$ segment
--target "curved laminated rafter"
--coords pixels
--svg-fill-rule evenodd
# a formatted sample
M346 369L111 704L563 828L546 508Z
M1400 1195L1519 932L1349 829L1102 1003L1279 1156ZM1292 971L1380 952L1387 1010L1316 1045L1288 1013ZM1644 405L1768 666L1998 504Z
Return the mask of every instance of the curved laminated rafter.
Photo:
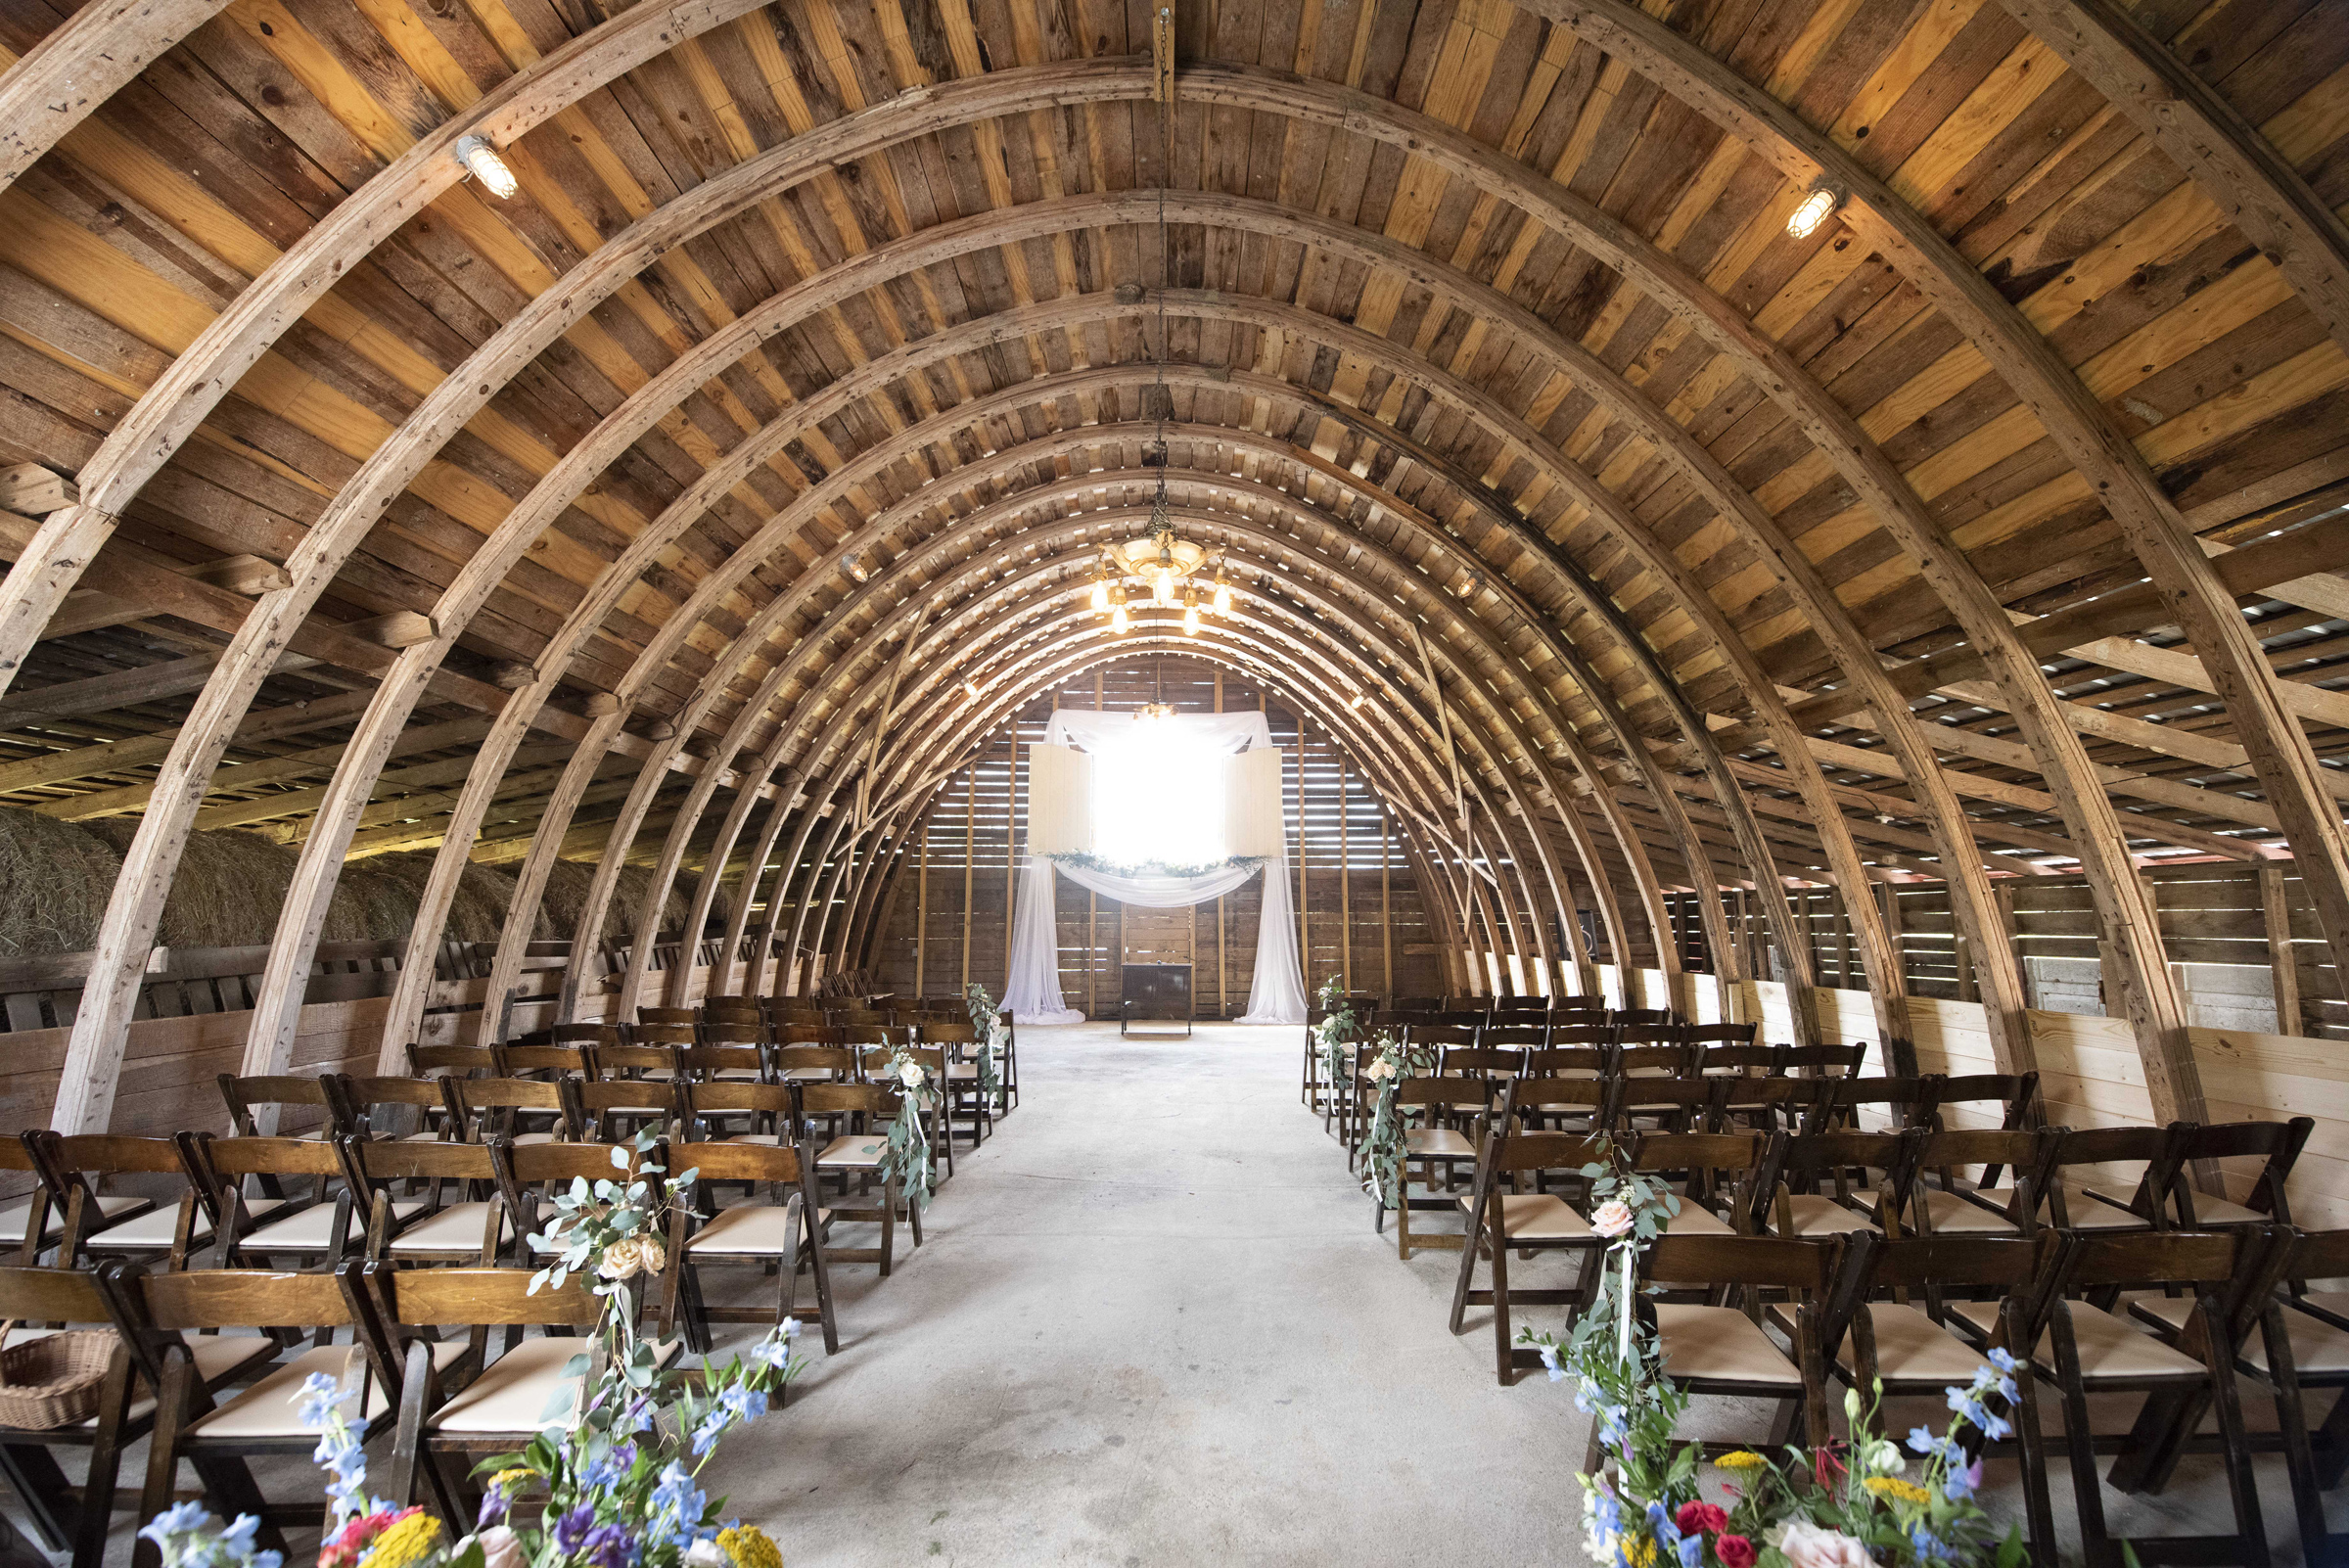
M2326 43L2259 33L2204 69L2103 0L2014 0L1898 18L1798 3L1771 22L1665 20L1622 0L1299 13L1259 30L1222 16L1193 31L1163 121L1122 21L802 0L650 0L601 21L374 8L348 21L161 1L91 6L18 47L0 100L37 106L0 147L0 200L98 282L0 243L0 359L17 368L0 442L36 430L74 453L0 584L0 714L130 715L0 766L40 801L88 778L143 816L96 941L52 1121L102 1130L167 891L213 796L241 792L301 846L246 1038L248 1072L287 1068L343 866L409 803L435 856L380 1043L387 1071L425 1027L438 937L484 825L529 778L535 822L473 1033L498 1038L548 880L577 821L606 831L559 1010L587 1007L588 952L632 854L655 882L600 1008L646 1000L663 899L683 875L697 940L739 857L715 985L765 985L768 955L871 951L923 803L1054 675L1140 647L1177 647L1258 672L1335 739L1391 811L1446 941L1593 980L1579 909L1591 909L1620 969L1644 947L1683 1010L1692 949L1729 996L1751 975L1723 893L1744 888L1778 964L1795 1038L1823 1038L1818 960L1788 886L1833 886L1885 1040L1912 1036L1901 932L1871 891L1878 880L1936 881L1997 1061L2033 1066L2026 977L2002 916L2001 876L2080 867L2158 1116L2197 1116L2201 1093L2143 860L2282 857L2338 975L2349 929L2336 645L2349 607L2326 515L2349 469L2332 441L2349 245L2318 183L2325 120L2244 60ZM1251 574L1230 623L1109 640L1072 603L1100 542L1142 524L1160 438L1174 518ZM463 136L507 150L524 176L512 210L452 192ZM178 660L134 679L71 673L79 648L145 632ZM473 758L412 765L452 700L480 715ZM201 100L214 116L178 166L136 139ZM1793 238L1784 213L1823 181L1841 218ZM349 738L280 758L268 747L334 715Z

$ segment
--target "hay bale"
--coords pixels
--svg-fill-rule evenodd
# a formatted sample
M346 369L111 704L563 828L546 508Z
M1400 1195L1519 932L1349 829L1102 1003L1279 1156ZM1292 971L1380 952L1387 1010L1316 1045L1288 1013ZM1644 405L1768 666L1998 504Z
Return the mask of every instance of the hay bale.
M516 876L501 869L469 861L463 870L439 940L496 942L516 891ZM436 857L436 851L411 851L379 855L347 865L345 879L361 867L369 868L375 877L404 889L408 902L407 924L411 928ZM534 923L531 940L545 940L550 926L543 904Z
M593 863L558 859L550 873L543 904L554 929L554 940L574 940L586 903L595 871ZM654 873L650 866L622 865L594 945L604 949L623 947L632 941L638 915L648 898ZM671 939L682 930L690 911L685 891L673 882L663 903L658 939Z
M157 941L167 947L201 948L262 945L271 942L300 854L296 849L245 831L193 832L188 838L159 924ZM137 817L108 817L82 825L120 855L130 844L140 824ZM329 940L339 940L335 932L363 930L364 915L339 886L323 928Z
M16 807L0 807L0 954L17 958L92 949L122 859L118 849L80 826Z
M422 876L411 877L384 863L390 855L346 861L341 873L336 908L348 904L352 914L346 932L331 917L325 940L404 942L411 934L421 899Z

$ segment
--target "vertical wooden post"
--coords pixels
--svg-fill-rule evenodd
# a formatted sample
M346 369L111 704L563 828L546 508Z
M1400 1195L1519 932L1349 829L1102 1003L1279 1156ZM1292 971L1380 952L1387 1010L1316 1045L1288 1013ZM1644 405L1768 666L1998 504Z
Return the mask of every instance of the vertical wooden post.
M1351 868L1349 823L1349 771L1343 751L1338 754L1339 779L1341 959L1342 986L1351 992L1353 989L1351 966L1353 932L1351 913Z
M925 994L927 944L928 887L928 850L932 812L926 808L919 824L920 839L917 863L917 921L914 994L919 997Z
M1018 798L1019 760L1018 741L1018 715L1015 709L1008 722L1008 740L1010 759L1007 769L1006 828L1006 882L1004 907L1004 991L997 994L1007 994L1010 982L1011 934L1015 928L1018 859L1016 849L1019 824ZM1053 950L1057 953L1056 933Z
M2015 913L2016 887L2011 881L1998 886L1993 892L1999 928L1997 937L2016 952L2017 969L2024 977L2024 1000L2027 1008L2032 1004L2034 989L2027 966L2020 959Z
M2259 865L2258 872L2265 935L2270 954L2278 1035L2296 1036L2302 1033L2300 998L2282 867L2271 862Z
M1218 949L1217 964L1217 1002L1219 1017L1230 1018L1227 991L1227 918L1226 896L1220 895L1216 901ZM1217 665L1214 670L1214 710L1219 715L1224 712L1224 681L1222 666Z
M1814 890L1806 889L1798 896L1799 900L1796 906L1798 935L1809 960L1808 968L1816 976L1819 971L1818 948L1815 932L1814 901L1816 895ZM1791 1000L1793 988L1800 984L1797 977L1801 971L1789 955L1787 984L1790 989L1789 995Z
M1380 883L1382 945L1382 995L1391 1005L1395 992L1391 887L1391 818L1382 802L1380 812Z
M1832 929L1837 950L1836 967L1838 986L1846 990L1854 989L1852 972L1853 950L1847 902L1841 890L1833 890L1830 895L1833 900Z
M1298 818L1297 913L1300 968L1304 986L1309 997L1313 990L1310 942L1309 887L1307 873L1307 812L1305 757L1307 736L1305 716L1301 708L1294 710L1297 728L1297 783Z
M974 758L968 768L966 798L965 872L963 890L960 957L960 979L958 991L965 993L970 981L970 944L974 879L976 793L978 759Z

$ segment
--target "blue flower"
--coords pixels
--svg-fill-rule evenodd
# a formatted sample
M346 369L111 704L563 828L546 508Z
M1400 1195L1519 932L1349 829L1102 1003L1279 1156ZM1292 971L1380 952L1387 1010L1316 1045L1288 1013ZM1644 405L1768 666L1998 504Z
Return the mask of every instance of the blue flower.
M297 1407L297 1414L303 1426L314 1429L326 1427L332 1411L346 1399L346 1392L333 1378L321 1373L311 1373L303 1382Z
M582 1478L585 1485L594 1491L615 1488L626 1477L636 1458L636 1448L631 1442L614 1443L588 1465Z
M557 1521L554 1533L557 1545L565 1555L576 1555L592 1531L594 1510L591 1504L580 1503L562 1515Z
M223 1545L233 1547L242 1555L249 1551L254 1541L260 1522L256 1515L239 1514L221 1533L219 1539Z
M639 1548L626 1526L616 1521L596 1528L586 1536L583 1545L584 1554L596 1568L628 1568L636 1561Z
M160 1546L164 1545L167 1537L199 1529L212 1517L201 1501L179 1502L156 1517L138 1533L141 1538L155 1543Z
M718 1399L719 1407L727 1410L735 1420L755 1420L763 1416L768 1410L768 1397L763 1393L746 1385L738 1384L723 1390Z
M1953 1555L1948 1545L1937 1538L1921 1522L1911 1527L1911 1544L1920 1561L1950 1559Z
M1988 1350L1987 1354L1990 1360L2003 1372L2011 1373L2017 1370L2020 1365L2019 1360L2004 1349L1995 1347Z
M1944 1477L1944 1495L1950 1501L1963 1501L1969 1499L1980 1487L1983 1470L1981 1461L1977 1460L1969 1465L1953 1465Z
M662 1471L650 1499L656 1514L654 1529L659 1541L678 1541L700 1525L707 1506L706 1494L694 1486L692 1474L678 1461L672 1459Z

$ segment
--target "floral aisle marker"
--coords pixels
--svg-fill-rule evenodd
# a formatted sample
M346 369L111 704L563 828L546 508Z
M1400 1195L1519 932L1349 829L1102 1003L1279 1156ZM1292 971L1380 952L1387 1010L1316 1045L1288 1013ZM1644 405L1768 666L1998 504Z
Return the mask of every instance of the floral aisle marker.
M965 989L965 999L971 1025L978 1040L978 1088L983 1103L991 1102L999 1093L1001 1087L997 1058L1007 1034L1000 1011L982 984L973 981Z
M926 1209L935 1189L935 1158L924 1124L924 1114L936 1105L944 1084L931 1085L927 1069L914 1058L908 1045L894 1046L888 1059L888 1075L896 1080L903 1092L900 1110L889 1125L883 1170L896 1177L911 1205Z
M1582 1474L1587 1550L1605 1568L2021 1568L2030 1559L2017 1525L2002 1536L1976 1499L1983 1468L1966 1444L1967 1432L1998 1442L2012 1430L1992 1400L2012 1407L2018 1397L2013 1358L1995 1348L1969 1386L1946 1391L1954 1418L1940 1435L1919 1425L1903 1447L1875 1435L1881 1382L1869 1400L1850 1389L1843 1404L1853 1439L1811 1453L1790 1445L1779 1461L1756 1451L1734 1451L1714 1462L1730 1479L1727 1505L1705 1499L1699 1486L1701 1444L1672 1439L1690 1397L1663 1374L1661 1347L1651 1317L1637 1312L1637 1259L1678 1210L1678 1200L1660 1184L1620 1167L1609 1150L1609 1162L1583 1168L1591 1184L1591 1225L1607 1248L1594 1297L1563 1341L1526 1329L1520 1339L1539 1348L1552 1382L1573 1378L1577 1407L1593 1415L1601 1459L1595 1472Z
M472 1532L449 1542L439 1519L419 1506L402 1507L367 1495L365 1452L343 1411L365 1384L313 1373L301 1389L298 1417L322 1435L315 1453L330 1507L317 1568L783 1568L780 1550L761 1529L724 1517L724 1501L704 1492L699 1478L728 1431L761 1416L801 1367L791 1346L800 1325L789 1318L733 1360L689 1371L670 1367L636 1333L637 1284L666 1266L659 1237L668 1198L647 1178L661 1172L646 1159L656 1140L649 1132L612 1152L620 1179L575 1180L543 1233L530 1239L559 1255L532 1277L531 1290L562 1287L575 1273L588 1275L604 1306L591 1349L572 1358L540 1420L547 1425L524 1450L481 1462L484 1497ZM282 1554L254 1547L259 1521L247 1514L225 1526L192 1501L158 1516L139 1534L161 1548L164 1568L282 1568ZM672 1194L693 1184L690 1171L668 1184ZM524 1518L526 1490L536 1515Z
M1400 1209L1405 1195L1406 1176L1405 1168L1408 1123L1420 1113L1398 1105L1398 1091L1404 1079L1424 1074L1433 1065L1433 1052L1428 1047L1408 1045L1393 1035L1374 1036L1375 1055L1361 1071L1361 1076L1375 1085L1374 1109L1364 1138L1364 1186L1387 1212Z
M1349 1001L1340 978L1332 975L1316 992L1315 1002L1324 1014L1322 1021L1313 1027L1315 1042L1320 1050L1322 1071L1330 1095L1335 1095L1344 1071L1346 1046L1363 1036L1363 1021L1357 1016L1356 1006Z

